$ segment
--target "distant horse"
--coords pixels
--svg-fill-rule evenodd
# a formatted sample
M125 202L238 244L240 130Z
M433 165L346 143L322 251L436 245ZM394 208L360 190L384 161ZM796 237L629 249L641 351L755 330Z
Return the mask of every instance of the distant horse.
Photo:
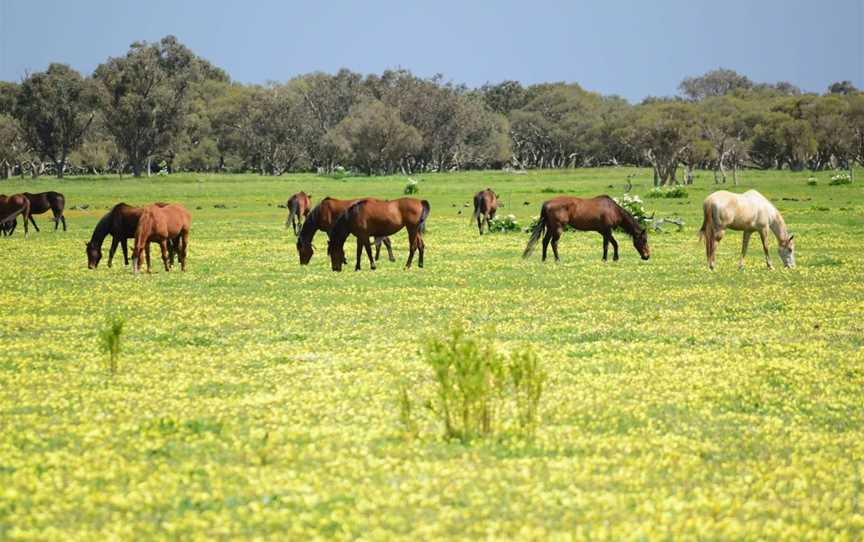
M140 258L142 251L146 253L147 267L148 274L151 270L150 249L150 242L159 242L166 272L170 270L168 245L171 240L175 240L177 253L182 272L186 270L186 261L189 231L191 227L191 216L186 208L178 204L171 204L162 206L155 204L144 207L136 229L132 261L133 272L138 273L140 266Z
M738 268L743 268L750 237L754 231L758 232L762 242L766 263L769 269L773 269L767 244L768 231L771 231L777 239L779 256L785 267L791 268L795 267L794 242L794 235L789 234L782 216L772 203L756 190L750 190L742 194L720 191L711 194L703 201L703 223L699 232L699 238L705 240L709 269L714 270L716 263L716 249L727 228L732 230L743 231L742 250Z
M44 213L50 209L53 214L53 219L55 223L55 231L57 230L62 220L63 230L66 231L66 223L64 214L65 202L65 197L61 193L51 191L47 192L33 194L26 192L23 194L29 199L31 206L31 211L30 220L36 230L40 231L32 215L40 214Z
M89 269L96 269L102 257L101 247L106 236L111 234L112 240L107 264L110 269L118 245L122 245L124 261L125 266L129 264L127 239L134 238L140 217L144 209L140 207L133 207L123 203L119 203L103 216L97 224L89 242L85 243ZM176 251L176 240L172 240L169 244L172 264L174 255ZM160 202L155 204L163 207L169 204Z
M29 234L28 227L28 222L30 219L30 200L23 194L16 194L12 196L0 196L0 223L5 235L11 235L14 231L17 221L17 216L22 215L23 226L26 238Z
M483 235L483 221L485 220L488 229L492 220L497 212L499 196L490 188L486 189L475 194L474 199L474 212L473 216L477 223L480 235Z
M603 238L603 261L607 261L609 244L614 248L613 261L619 260L618 245L612 234L614 229L619 228L632 238L634 246L643 260L648 260L650 256L646 229L642 228L633 216L607 195L587 199L565 196L550 199L542 204L539 221L533 229L522 258L529 257L544 230L542 260L546 260L548 246L551 242L555 260L559 262L558 241L565 227L569 226L582 231L597 231Z
M372 270L376 268L371 252L370 237L390 236L405 228L408 232L410 253L405 267L410 269L415 252L419 252L418 266L423 268L425 246L422 235L430 210L429 201L412 198L402 198L388 201L369 198L354 203L338 218L331 231L328 252L331 258L331 263L333 271L340 271L345 260L344 244L349 234L353 234L357 239L356 263L355 270L360 270L363 249L365 248Z
M285 225L287 229L289 222L296 236L303 220L308 216L311 208L311 196L302 191L292 195L288 200L286 205L289 210Z
M325 231L330 237L330 232L337 219L354 203L360 199L342 200L326 197L309 213L303 224L296 244L301 265L308 264L314 252L312 241L317 231ZM375 260L379 260L381 244L385 246L388 252L389 261L395 262L390 239L386 236L379 236L375 238L376 252Z

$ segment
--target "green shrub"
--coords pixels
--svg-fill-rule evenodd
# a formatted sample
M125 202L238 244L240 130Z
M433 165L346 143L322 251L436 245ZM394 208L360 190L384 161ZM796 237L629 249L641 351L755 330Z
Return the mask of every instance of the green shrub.
M846 185L852 183L852 178L847 172L839 171L832 176L828 184L834 186L839 185Z
M490 221L488 231L492 233L518 231L521 229L515 215L511 214L504 217L496 216Z
M417 181L413 179L409 179L409 180L405 187L403 192L405 195L409 195L418 194L420 190L419 189L419 185Z
M684 187L676 184L676 186L669 188L656 187L651 189L646 195L647 198L685 198L689 195Z
M501 430L508 414L513 413L517 430L527 437L535 433L539 416L539 404L546 376L540 367L539 360L532 350L523 350L506 357L497 352L490 337L469 337L461 326L454 326L446 337L429 339L423 352L426 363L432 368L437 388L434 401L429 401L429 408L441 419L445 438L455 438L465 442L477 437L490 436ZM411 411L403 406L400 410L400 418ZM402 419L404 426L411 427L410 423ZM403 398L401 404L411 404Z
M99 332L102 350L107 353L109 357L108 364L109 371L112 375L116 373L118 366L118 361L121 350L121 338L125 322L124 318L118 317L108 318L107 326Z

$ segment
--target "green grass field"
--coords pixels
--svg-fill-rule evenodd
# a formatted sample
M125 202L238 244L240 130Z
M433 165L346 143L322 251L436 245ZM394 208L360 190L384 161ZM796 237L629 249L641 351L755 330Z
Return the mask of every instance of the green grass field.
M89 205L87 210L68 210L69 232L53 233L46 214L37 218L43 232L0 239L0 540L273 539L717 539L860 540L864 535L864 260L861 256L864 198L861 185L828 186L829 173L818 173L819 185L807 186L808 173L743 172L740 190L755 187L777 204L797 239L797 269L781 269L772 237L771 255L778 270L767 271L755 237L745 271L736 270L742 234L730 231L720 247L718 272L709 273L698 237L702 199L717 187L703 171L685 199L645 200L650 211L684 218L684 231L650 235L652 259L643 263L627 237L619 233L622 261L601 263L602 241L597 233L564 234L560 264L521 259L526 233L478 235L465 204L478 189L494 186L523 225L557 189L574 195L622 194L627 168L514 174L496 172L420 175L420 197L431 200L425 269L403 270L408 245L404 231L393 238L398 263L383 262L377 271L353 272L353 239L345 247L352 265L340 274L331 272L321 233L311 265L301 269L281 204L299 188L313 195L399 197L405 177L332 180L308 174L279 177L181 175L140 180L108 178L1 182L0 192L60 190L70 206ZM465 444L443 440L441 424L422 404L436 393L431 372L419 353L423 342L461 321L476 334L494 327L500 351L534 346L548 374L537 435L531 440L504 435ZM119 259L95 271L87 270L84 246L96 222L114 202L141 204L158 200L181 202L193 213L188 271L136 276ZM118 373L111 376L97 336L112 314L127 318ZM407 381L420 434L409 438L399 423L398 393ZM633 192L644 195L651 179L643 169Z

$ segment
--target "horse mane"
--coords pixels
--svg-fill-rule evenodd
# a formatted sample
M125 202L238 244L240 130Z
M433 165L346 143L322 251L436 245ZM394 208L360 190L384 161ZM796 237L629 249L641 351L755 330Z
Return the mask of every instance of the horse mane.
M318 225L320 212L320 208L321 202L310 211L303 224L298 235L298 240L303 243L311 243L318 229Z
M100 248L104 239L110 232L115 213L119 206L126 204L121 203L116 205L107 213L101 218L95 227L89 243L92 247L98 245Z
M638 234L641 234L644 230L639 223L633 216L632 214L616 202L611 197L605 196L608 200L612 202L618 210L621 218L621 230L629 236L633 237Z
M332 253L332 248L336 246L343 246L350 232L350 223L360 210L366 204L367 200L363 199L354 203L343 213L339 216L333 225L330 232L330 242L328 246L328 253Z

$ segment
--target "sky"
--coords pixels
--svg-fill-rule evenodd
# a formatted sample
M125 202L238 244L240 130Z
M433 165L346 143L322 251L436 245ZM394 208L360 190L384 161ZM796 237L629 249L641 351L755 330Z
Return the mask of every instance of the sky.
M448 80L473 87L515 79L525 84L559 81L575 82L589 90L622 96L635 103L647 96L675 95L681 79L721 67L733 69L758 82L789 81L807 91L823 92L832 81L849 80L864 89L862 58L862 0L569 0L394 0L244 1L161 0L0 0L0 80L17 81L55 61L65 63L88 75L109 56L123 56L133 41L156 41L171 33L196 53L226 70L233 80L249 84L283 80L314 71L334 72L343 67L365 74L403 67L424 78L440 73Z

